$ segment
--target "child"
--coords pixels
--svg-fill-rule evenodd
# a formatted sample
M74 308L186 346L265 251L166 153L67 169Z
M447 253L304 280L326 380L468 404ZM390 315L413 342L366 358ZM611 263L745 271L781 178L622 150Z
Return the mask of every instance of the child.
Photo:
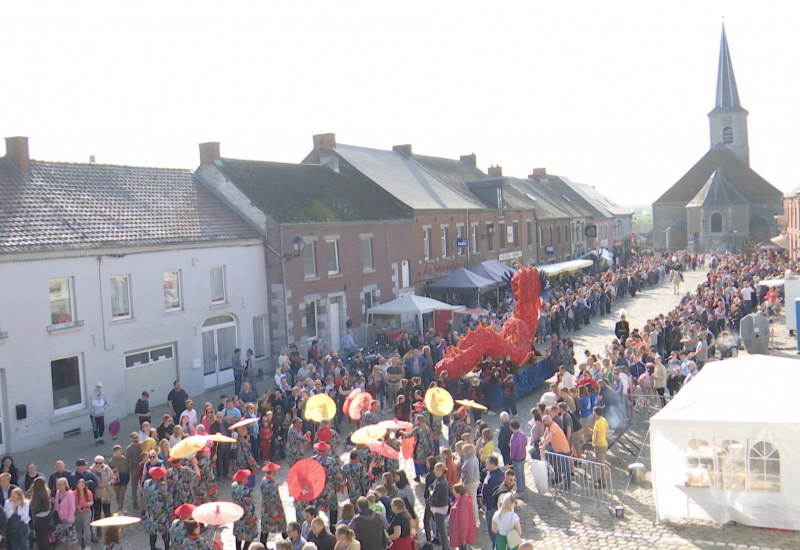
M397 400L395 407L395 415L397 420L409 422L410 417L409 411L406 405L406 399L404 395L398 395Z
M518 415L515 398L514 396L515 390L513 378L513 375L510 374L505 377L501 386L503 394L504 406L505 410L516 416Z
M261 417L260 427L258 437L261 449L261 459L265 464L271 460L270 450L273 433L273 428L272 423L273 413L270 411Z

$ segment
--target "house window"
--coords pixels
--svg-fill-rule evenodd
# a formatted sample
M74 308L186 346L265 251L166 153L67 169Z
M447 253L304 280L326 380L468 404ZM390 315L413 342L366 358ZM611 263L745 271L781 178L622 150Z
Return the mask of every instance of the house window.
M543 229L540 225L538 228L538 243L539 247L543 247L544 246L543 237Z
M722 217L720 213L715 212L711 216L710 220L711 230L712 233L722 233Z
M560 225L557 225L556 228L556 241L557 243L561 243L561 232Z
M69 278L55 278L49 280L49 293L51 317L51 325L60 325L75 322L75 316L73 296L73 279Z
M81 359L79 355L61 358L51 361L51 377L53 397L53 405L55 410L60 413L77 410L83 407L83 385L81 379Z
M471 226L471 237L470 235L471 243L471 247L472 253L478 253L478 228L477 224Z
M311 278L316 277L317 273L316 271L315 242L311 241L312 242L306 242L303 251L304 275L305 278Z
M442 258L447 257L447 227L441 227L441 254Z
M112 319L117 320L126 319L132 317L130 297L130 275L123 275L111 277L111 299Z
M225 281L225 266L215 266L210 269L211 281L211 300L212 304L217 304L226 302Z
M372 291L365 291L364 294L364 301L366 310L369 310L372 306L373 308L373 295Z
M266 357L267 353L267 317L263 315L253 317L254 347L254 354L256 358Z
M180 270L174 270L172 271L167 271L163 273L163 282L165 298L165 307L166 311L173 311L180 310L182 306Z
M733 142L733 130L731 127L727 126L723 128L723 144L732 144Z
M329 276L339 274L340 270L339 266L338 249L338 241L334 240L330 240L326 242L327 271Z
M309 338L317 338L317 305L315 301L306 303L305 313L306 321L306 336Z
M361 241L362 263L364 271L373 271L372 241L372 237L362 237Z
M171 359L174 357L174 347L171 345L163 346L124 354L125 368L131 368L143 365Z
M506 223L499 223L499 246L501 250L506 248L507 244L507 240Z
M551 244L553 243L553 230L551 225L548 229L548 243Z
M517 247L520 246L519 227L519 223L515 221L509 229L510 233L509 238L509 243L513 246Z
M457 239L461 239L465 236L463 234L464 232L464 227L458 224L457 229ZM464 255L464 253L465 247L460 246L456 246L458 256L459 255Z
M527 221L526 224L526 229L527 245L529 246L533 244L533 225L532 221Z
M493 251L494 247L493 238L495 229L493 223L488 223L486 229L487 251Z
M422 231L424 232L423 236L424 258L426 260L431 260L431 244L430 242L431 234L430 228L426 228Z

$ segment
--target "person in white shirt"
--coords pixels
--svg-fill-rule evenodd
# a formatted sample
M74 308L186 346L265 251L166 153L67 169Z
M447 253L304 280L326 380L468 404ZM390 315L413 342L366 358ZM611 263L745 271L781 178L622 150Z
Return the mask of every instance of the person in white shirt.
M561 377L561 381L558 389L565 388L570 388L575 387L575 376L571 373L569 371L565 365L562 365L559 369Z
M18 488L13 488L10 493L9 498L5 503L3 507L6 517L6 540L7 548L17 549L21 549L26 547L27 536L28 532L28 525L30 521L30 513L29 502L25 499L22 489ZM12 516L17 516L21 525L18 533L12 534L12 530L8 525L17 519Z
M197 425L198 420L197 415L197 411L193 407L193 403L191 399L187 399L185 403L186 409L181 412L181 417L186 416L188 417L190 426L193 428Z

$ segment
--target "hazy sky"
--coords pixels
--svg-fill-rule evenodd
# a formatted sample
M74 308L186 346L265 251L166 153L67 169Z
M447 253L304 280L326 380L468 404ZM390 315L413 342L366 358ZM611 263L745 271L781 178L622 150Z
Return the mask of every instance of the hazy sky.
M499 163L507 175L526 176L535 166L594 186L623 203L651 203L698 160L710 146L707 113L713 108L722 17L725 21L741 102L748 111L752 167L784 192L799 185L797 143L800 124L800 41L796 28L800 3L741 1L522 1L516 2L424 1L182 2L4 2L0 7L0 136L30 135L33 159L86 162L92 154L102 163L194 168L198 162L197 142L221 141L223 157L299 162L311 148L313 133L336 132L338 142L380 148L411 142L416 153L447 157L476 152L480 168Z

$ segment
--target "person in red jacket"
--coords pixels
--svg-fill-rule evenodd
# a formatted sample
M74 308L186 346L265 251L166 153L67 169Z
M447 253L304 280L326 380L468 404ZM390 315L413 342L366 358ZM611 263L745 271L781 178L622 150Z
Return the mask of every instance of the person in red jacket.
M449 518L449 537L450 547L454 549L466 550L468 545L474 545L477 536L476 519L473 512L472 499L467 490L466 486L462 483L458 483L453 486L453 492L455 499L450 511Z

